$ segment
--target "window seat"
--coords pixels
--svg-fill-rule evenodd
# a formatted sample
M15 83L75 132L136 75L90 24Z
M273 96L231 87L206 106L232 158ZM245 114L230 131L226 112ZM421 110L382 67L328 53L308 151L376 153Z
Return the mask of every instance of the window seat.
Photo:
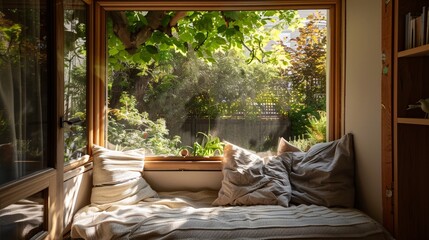
M229 239L390 239L390 235L385 231L381 225L360 211L352 208L330 208L314 205L292 205L288 208L276 205L237 206L215 207L210 204L217 198L217 191L200 191L196 192L182 191L174 192L159 192L159 198L149 198L132 205L113 205L105 207L94 205L89 205L80 210L74 217L71 232L72 238L95 239Z
M392 239L379 223L355 208L353 135L347 134L340 139L312 146L307 152L303 152L283 140L279 142L277 155L262 156L230 143L226 143L222 163L222 171L197 172L193 171L143 171L144 155L139 149L122 152L109 150L99 146L93 146L94 171L91 204L81 209L74 215L71 231L72 238L95 239Z

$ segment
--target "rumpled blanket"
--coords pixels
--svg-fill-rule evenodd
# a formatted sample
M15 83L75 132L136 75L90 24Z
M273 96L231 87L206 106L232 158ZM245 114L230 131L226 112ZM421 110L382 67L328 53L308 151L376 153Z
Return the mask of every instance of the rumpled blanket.
M338 239L390 239L389 235L380 224L363 213L355 209L347 208L330 208L313 205L302 205L286 207L273 205L212 207L211 203L217 196L217 192L211 191L202 191L200 192L177 192L159 193L160 198L150 198L133 205L114 205L106 207L91 205L84 207L74 217L71 232L72 238L95 239Z

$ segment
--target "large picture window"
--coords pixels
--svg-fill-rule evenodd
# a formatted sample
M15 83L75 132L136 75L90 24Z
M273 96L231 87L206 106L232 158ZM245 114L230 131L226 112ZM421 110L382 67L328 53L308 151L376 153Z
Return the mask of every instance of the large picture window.
M145 148L149 155L176 155L209 156L222 154L222 139L258 152L275 150L279 137L290 139L305 149L312 144L326 140L327 53L328 39L327 10L313 10L221 11L113 11L109 13L107 22L108 84L108 122L107 140L109 147L118 149Z

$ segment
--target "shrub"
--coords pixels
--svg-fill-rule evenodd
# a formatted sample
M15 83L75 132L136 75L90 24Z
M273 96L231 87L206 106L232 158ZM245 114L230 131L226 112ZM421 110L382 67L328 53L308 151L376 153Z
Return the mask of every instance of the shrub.
M306 133L299 135L290 140L291 143L296 146L300 149L306 151L313 145L317 143L324 142L326 141L326 131L327 119L327 115L325 111L318 111L319 117L313 115L308 118L309 126L306 127Z
M108 135L109 143L116 145L115 148L123 150L129 148L145 148L150 154L159 155L177 155L180 149L179 144L181 143L180 136L174 136L170 139L168 130L164 119L160 118L154 121L149 119L149 115L145 112L140 113L136 108L136 98L124 92L121 96L120 102L122 106L118 109L110 109L108 117L109 118Z

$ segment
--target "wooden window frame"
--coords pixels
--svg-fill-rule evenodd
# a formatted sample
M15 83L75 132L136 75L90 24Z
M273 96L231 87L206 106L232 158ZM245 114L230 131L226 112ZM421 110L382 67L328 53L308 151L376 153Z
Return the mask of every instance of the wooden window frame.
M87 99L86 106L87 142L87 151L88 155L84 155L84 156L77 159L74 159L68 162L64 163L63 171L66 172L74 169L84 165L90 161L91 150L94 136L93 131L94 127L93 123L94 115L94 96L92 96L94 92L94 55L94 7L93 0L79 0L87 5L87 24L86 28L87 34L86 50L87 54L86 56L87 64L87 71L86 76L87 78L86 101ZM64 65L62 69L61 83L57 91L59 95L58 99L64 99ZM63 101L61 106L58 106L59 110L60 116L64 116L64 104ZM58 157L64 156L64 146L61 146L62 149L58 149ZM58 56L58 61L64 61L64 55L62 55L62 60ZM61 141L63 141L64 133L58 137L62 138ZM62 18L61 22L65 21ZM63 7L62 9L63 13L64 11ZM63 31L62 29L57 31ZM60 76L57 78L60 79Z
M253 0L247 1L243 0L233 1L176 1L172 0L162 1L139 1L95 0L94 7L94 15L93 42L90 47L94 58L89 89L92 93L87 101L90 103L88 120L89 136L89 148L94 144L105 146L107 113L105 104L107 96L106 84L107 80L107 68L106 11L135 10L244 10L307 9L325 9L329 11L328 19L329 33L329 51L328 56L329 66L327 70L328 76L328 101L327 105L328 113L328 139L333 140L341 137L343 124L342 117L342 69L341 48L342 50L341 32L342 0L275 0L259 1ZM222 158L168 157L146 157L145 170L220 170Z
M37 172L18 180L12 182L5 185L0 188L0 209L2 209L21 200L43 191L47 194L44 197L44 206L43 210L44 214L42 223L43 231L38 233L34 237L38 237L35 239L40 239L48 236L53 239L57 238L60 235L57 223L58 217L58 210L56 201L57 197L56 196L57 192L56 187L56 173L55 169L44 169L44 170Z

